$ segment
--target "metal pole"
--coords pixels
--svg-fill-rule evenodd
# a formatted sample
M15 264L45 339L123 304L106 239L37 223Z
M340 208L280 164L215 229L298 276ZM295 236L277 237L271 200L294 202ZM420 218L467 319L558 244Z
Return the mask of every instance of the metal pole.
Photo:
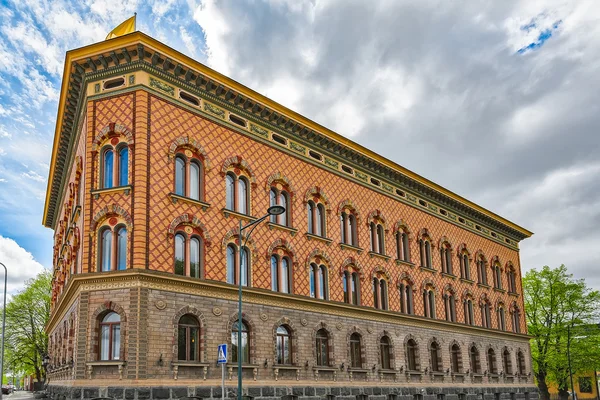
M3 380L4 368L4 359L5 359L4 355L5 333L6 309L6 305L7 283L7 270L6 266L2 263L0 263L5 270L4 289L3 308L2 327L2 331L1 348L0 352L2 358L0 364L0 380ZM2 400L2 392L0 389L0 400ZM1 384L3 382L0 382L0 386Z
M222 400L225 400L225 363L221 363L222 369Z
M570 378L571 386L572 400L577 400L577 396L576 396L574 384L573 379L573 375L571 366L570 349L570 326L568 326L568 334L567 349L568 365Z
M243 246L242 239L242 221L240 218L239 225L239 244L238 255L239 259L238 280L239 291L238 296L238 332L237 348L238 374L238 383L237 396L238 400L241 400L242 396L242 355L241 351L242 341L242 264L243 260L242 253Z

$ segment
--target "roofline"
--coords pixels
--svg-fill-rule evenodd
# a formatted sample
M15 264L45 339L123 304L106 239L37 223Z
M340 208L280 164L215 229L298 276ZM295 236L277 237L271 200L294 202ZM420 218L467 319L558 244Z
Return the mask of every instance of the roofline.
M332 139L361 153L366 156L415 180L426 186L470 207L514 229L527 237L532 236L532 232L461 196L413 172L353 141L299 114L230 78L185 55L165 44L141 32L137 31L130 34L71 50L66 53L66 57L60 96L54 141L43 218L43 224L47 226L47 220L51 186L54 177L60 130L62 126L63 118L71 67L73 62L89 56L132 45L141 42L154 48L158 51L188 66L197 70L215 80L283 114Z

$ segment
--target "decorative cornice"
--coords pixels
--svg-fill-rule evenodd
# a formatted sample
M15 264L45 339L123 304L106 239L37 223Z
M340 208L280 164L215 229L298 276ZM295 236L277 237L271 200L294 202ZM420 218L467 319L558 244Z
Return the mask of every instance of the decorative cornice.
M85 89L87 82L137 69L152 70L157 76L178 84L224 107L235 109L237 113L303 143L311 144L331 157L344 160L350 165L358 167L460 214L476 220L518 241L531 236L531 232L471 202L316 123L288 109L140 32L136 32L125 36L67 52L63 78L43 222L45 226L54 227L74 141L77 123L85 104ZM337 163L334 159L325 156L326 165ZM382 183L386 190L391 188L388 184Z

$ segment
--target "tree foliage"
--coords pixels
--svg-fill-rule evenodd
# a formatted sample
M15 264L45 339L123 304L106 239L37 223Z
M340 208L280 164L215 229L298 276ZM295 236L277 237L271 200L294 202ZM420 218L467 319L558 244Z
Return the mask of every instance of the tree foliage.
M26 287L12 298L6 306L6 331L5 354L6 358L5 367L14 373L34 375L39 382L43 382L45 372L42 366L43 357L47 352L48 338L44 330L49 318L50 308L51 282L52 276L50 271L43 271L34 278L26 282Z
M523 280L525 307L529 334L533 336L531 347L534 372L542 399L549 399L548 385L553 384L558 388L560 397L567 400L570 383L570 372L574 374L591 370L597 370L600 365L600 330L598 323L600 300L600 292L587 287L584 280L575 280L563 264L559 267L552 269L545 265L540 271L534 269L528 272Z

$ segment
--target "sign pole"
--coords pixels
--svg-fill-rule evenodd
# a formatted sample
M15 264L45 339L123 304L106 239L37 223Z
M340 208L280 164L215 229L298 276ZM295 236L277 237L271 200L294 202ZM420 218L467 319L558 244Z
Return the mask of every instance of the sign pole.
M222 344L218 346L218 356L217 360L218 364L221 364L222 368L222 400L225 400L226 396L225 395L225 366L227 362L227 344Z
M225 400L225 365L223 362L222 367L222 400Z

